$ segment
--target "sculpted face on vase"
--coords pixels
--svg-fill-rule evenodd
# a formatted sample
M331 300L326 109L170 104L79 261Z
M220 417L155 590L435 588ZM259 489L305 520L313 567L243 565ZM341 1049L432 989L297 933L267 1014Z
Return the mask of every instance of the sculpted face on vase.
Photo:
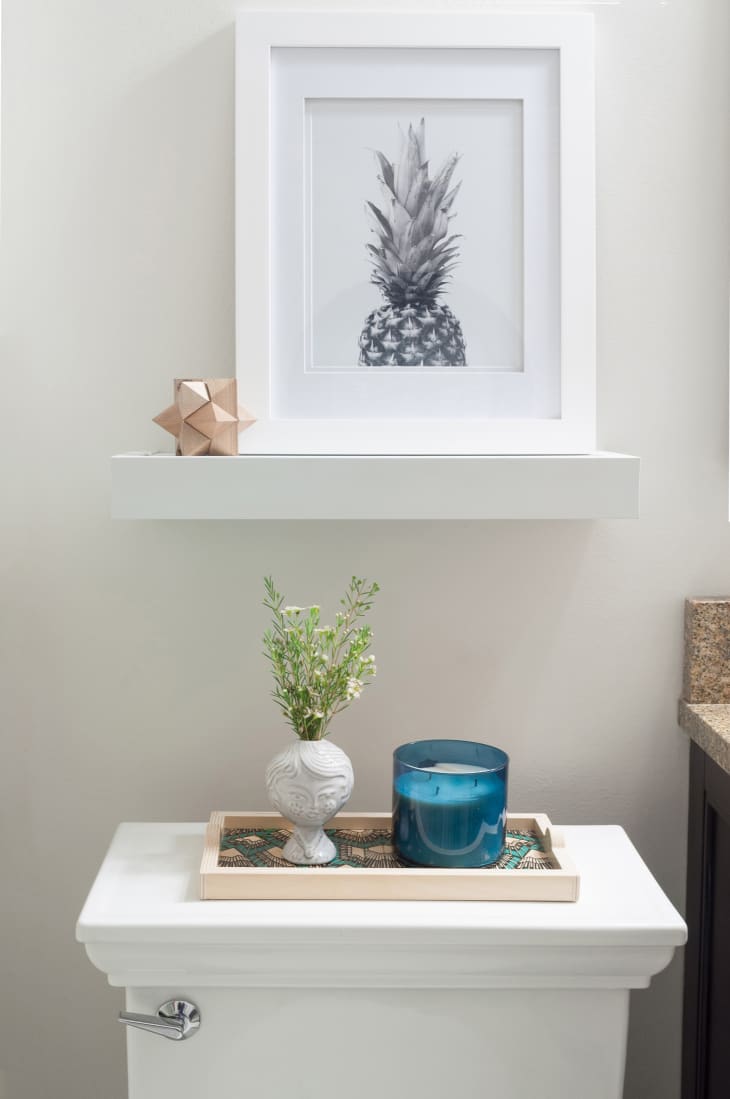
M334 846L323 830L323 825L339 811L350 797L354 782L352 766L346 754L329 740L295 742L274 757L267 768L266 783L270 801L279 812L296 826L284 849L284 857L293 863L309 865L330 862L336 852Z

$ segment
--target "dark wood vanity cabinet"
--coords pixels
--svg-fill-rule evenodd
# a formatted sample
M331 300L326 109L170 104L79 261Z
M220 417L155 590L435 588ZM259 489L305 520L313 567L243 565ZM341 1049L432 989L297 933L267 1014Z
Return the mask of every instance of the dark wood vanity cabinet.
M690 759L690 787L687 888L687 918L689 936L685 954L682 1099L730 1099L730 776L692 741Z

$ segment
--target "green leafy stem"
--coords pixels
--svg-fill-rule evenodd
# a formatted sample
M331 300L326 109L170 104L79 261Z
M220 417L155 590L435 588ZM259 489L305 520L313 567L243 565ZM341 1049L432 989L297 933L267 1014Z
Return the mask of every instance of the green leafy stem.
M368 652L373 636L371 626L360 622L373 605L379 585L353 576L344 597L340 600L341 610L337 612L334 625L321 625L319 605L303 607L284 605L284 597L276 590L272 577L266 577L264 606L272 613L272 624L263 637L265 654L271 662L275 684L272 696L283 712L285 719L300 739L314 741L326 737L331 720L360 696L364 688L376 674L375 657Z

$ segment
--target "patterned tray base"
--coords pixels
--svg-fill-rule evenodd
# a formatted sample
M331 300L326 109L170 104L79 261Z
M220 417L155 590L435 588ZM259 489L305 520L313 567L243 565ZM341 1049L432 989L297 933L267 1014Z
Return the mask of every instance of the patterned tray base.
M291 863L283 858L282 850L291 833L285 828L229 828L222 831L217 863L218 867L260 868L291 867ZM315 868L319 870L338 867L371 868L412 868L410 864L401 859L394 849L390 829L351 830L343 829L325 829L337 849L336 858L325 867ZM555 870L560 868L551 853L545 851L536 832L528 831L508 830L505 849L500 859L485 870Z

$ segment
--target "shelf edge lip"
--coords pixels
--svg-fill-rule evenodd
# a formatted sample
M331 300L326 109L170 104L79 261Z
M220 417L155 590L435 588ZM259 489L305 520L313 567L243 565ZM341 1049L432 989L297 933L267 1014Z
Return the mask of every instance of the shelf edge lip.
M631 519L639 517L640 457L606 450L584 454L338 455L253 454L222 456L217 462L202 456L179 459L172 453L135 452L111 457L112 518L132 520L336 520L361 521L562 520Z
M640 456L628 453L600 450L577 453L452 453L405 454L353 453L318 453L304 452L278 453L241 453L237 455L215 456L216 460L228 462L240 460L297 460L306 459L337 462L345 460L380 461L417 461L421 460L436 461L456 460L465 461L524 461L541 462L558 460L565 461L623 461L640 462ZM177 459L181 457L170 452L152 451L131 451L111 454L111 461L135 459ZM183 456L186 461L211 463L211 456Z

